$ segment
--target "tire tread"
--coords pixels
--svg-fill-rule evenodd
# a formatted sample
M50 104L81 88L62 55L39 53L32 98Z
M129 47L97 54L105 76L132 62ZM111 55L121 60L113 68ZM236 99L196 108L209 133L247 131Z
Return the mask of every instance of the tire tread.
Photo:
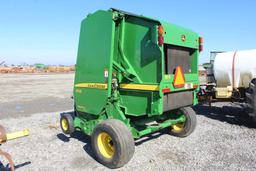
M176 133L178 132L172 132L174 131L170 130L170 134L178 137L186 137L193 133L196 127L197 122L196 115L194 111L191 107L184 107L186 108L182 108L179 110L183 111L184 115L185 115L186 119L184 130L180 131L182 132Z
M135 149L134 140L132 135L130 131L126 125L122 122L120 120L112 119L108 119L98 124L94 129L92 135L92 145L95 156L98 161L104 165L112 169L121 167L127 163L132 157L134 153ZM120 154L117 155L119 156L114 155L112 159L108 160L106 160L102 157L97 149L97 143L96 138L99 132L100 131L105 128L109 129L114 132L115 138L120 144L120 149L116 149L120 151L115 152Z
M250 82L248 90L246 93L247 103L250 110L249 114L252 118L253 124L254 122L256 126L256 79L254 79Z

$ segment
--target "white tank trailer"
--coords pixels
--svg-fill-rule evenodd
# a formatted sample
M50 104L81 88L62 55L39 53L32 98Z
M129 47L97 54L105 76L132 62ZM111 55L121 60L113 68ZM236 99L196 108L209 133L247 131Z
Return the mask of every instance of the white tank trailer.
M237 51L219 53L215 56L214 65L213 67L215 80L216 80L217 87L225 87L230 86L234 88L247 88L249 87L249 83L255 78L256 78L256 49L251 50Z
M256 49L250 50L237 51L225 52L218 52L214 55L214 59L211 59L211 62L204 66L211 66L205 69L213 72L214 81L209 83L207 87L201 88L199 95L203 95L207 94L210 96L219 100L222 99L235 101L246 102L249 108L250 114L255 122L256 124ZM212 74L210 74L207 80L211 80Z

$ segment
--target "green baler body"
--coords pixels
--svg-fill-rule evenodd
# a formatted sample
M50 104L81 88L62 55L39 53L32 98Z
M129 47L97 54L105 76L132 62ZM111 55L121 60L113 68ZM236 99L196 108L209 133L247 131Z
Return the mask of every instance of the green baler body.
M76 67L74 91L75 106L77 114L74 121L75 126L90 135L94 127L102 121L111 118L119 119L125 123L130 129L134 137L137 138L150 133L180 122L184 122L184 115L179 115L178 109L185 106L198 104L196 94L198 88L194 85L199 85L198 74L198 58L199 52L198 48L199 44L197 34L191 31L175 25L149 18L111 9L107 11L100 10L88 15L82 22L81 26L80 37ZM189 69L184 74L186 84L195 86L176 88L173 87L174 74L166 71L169 66L167 64L168 53L175 54L180 50L186 49L180 54L189 54ZM164 38L164 45L158 45L158 25L162 25L165 31ZM191 102L179 105L179 102L168 101L167 95L169 94L172 100L176 98L180 101L183 98L192 97ZM146 125L155 120L162 120L164 121L154 126ZM178 65L184 61L174 58ZM169 89L170 93L164 93L162 89ZM173 53L167 49L175 49ZM169 106L167 105L175 103L174 105Z

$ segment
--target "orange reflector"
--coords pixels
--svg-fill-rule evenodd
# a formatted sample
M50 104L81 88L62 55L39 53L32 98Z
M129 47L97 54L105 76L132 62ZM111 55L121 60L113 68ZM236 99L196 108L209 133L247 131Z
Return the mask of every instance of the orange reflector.
M175 88L180 88L184 87L185 81L184 75L182 71L182 68L179 66L177 66L175 72L174 80L173 84Z
M159 35L163 35L164 33L164 29L162 25L159 25L158 28L158 33Z
M201 37L199 37L199 44L203 44L203 38Z

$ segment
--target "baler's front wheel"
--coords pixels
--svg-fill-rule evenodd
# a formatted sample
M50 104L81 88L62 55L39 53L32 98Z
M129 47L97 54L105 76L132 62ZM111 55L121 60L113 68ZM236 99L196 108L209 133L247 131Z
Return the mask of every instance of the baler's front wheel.
M61 116L60 120L60 124L62 131L66 134L72 134L75 130L73 121L73 117L69 114L64 114L62 115Z
M185 122L176 124L171 126L169 131L171 135L173 135L179 137L186 137L190 135L195 129L197 120L196 119L196 115L194 111L191 107L184 107L186 108L181 108L180 111L186 117Z
M127 163L132 157L135 151L134 140L130 131L126 125L122 122L118 120L114 119L111 119L104 121L97 125L94 129L91 137L92 147L93 150L96 158L99 162L106 166L110 168L117 168L121 167Z

